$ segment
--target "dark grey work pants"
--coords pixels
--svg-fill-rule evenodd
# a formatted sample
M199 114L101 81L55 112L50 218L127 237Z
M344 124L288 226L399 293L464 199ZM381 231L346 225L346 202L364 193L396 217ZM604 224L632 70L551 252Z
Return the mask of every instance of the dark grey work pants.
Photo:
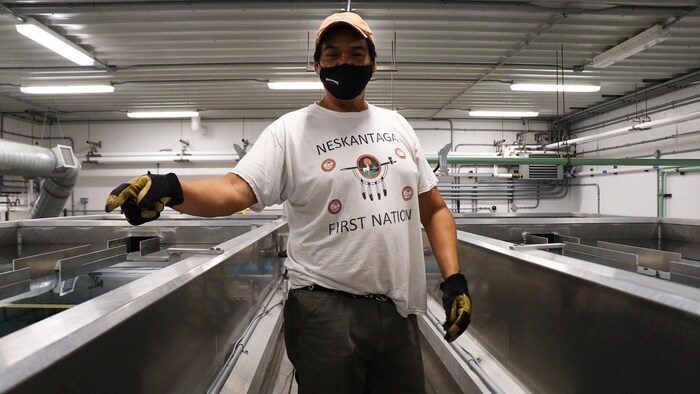
M291 291L284 308L286 349L290 360L296 369L300 394L315 393L425 393L425 384L417 321L415 315L404 318L398 314L392 302L363 298L354 298L336 293L298 289Z

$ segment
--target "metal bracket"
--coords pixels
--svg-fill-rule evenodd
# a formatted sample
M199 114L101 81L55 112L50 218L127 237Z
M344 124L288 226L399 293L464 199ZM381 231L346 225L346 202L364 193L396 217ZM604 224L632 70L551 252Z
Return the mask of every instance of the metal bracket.
M512 250L532 250L563 248L562 249L566 246L564 243L545 243L543 244L519 244L511 245L510 248Z
M64 281L68 279L80 276L121 262L126 261L127 247L125 244L110 248L72 257L57 260L55 269L59 275L59 281Z
M212 255L219 255L224 252L222 249L218 248L201 249L193 248L169 248L166 250L169 255L181 254L185 253L189 254Z
M441 148L438 152L438 160L439 164L438 169L438 176L448 176L448 171L447 156L452 147L452 143L450 143Z

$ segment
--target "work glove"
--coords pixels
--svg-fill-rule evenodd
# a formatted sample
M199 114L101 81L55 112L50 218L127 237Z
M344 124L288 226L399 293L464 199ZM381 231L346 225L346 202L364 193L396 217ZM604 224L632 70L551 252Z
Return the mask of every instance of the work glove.
M105 207L106 212L110 212L119 206L122 210L131 225L139 225L157 219L165 206L172 206L182 204L184 200L181 185L175 173L169 173L165 175L153 175L149 171L146 175L142 175L120 185L111 192L106 202Z
M472 304L467 285L466 278L461 273L451 275L440 284L440 288L443 292L443 304L446 315L446 320L443 326L446 332L444 339L448 342L452 342L465 331L470 323L471 308Z

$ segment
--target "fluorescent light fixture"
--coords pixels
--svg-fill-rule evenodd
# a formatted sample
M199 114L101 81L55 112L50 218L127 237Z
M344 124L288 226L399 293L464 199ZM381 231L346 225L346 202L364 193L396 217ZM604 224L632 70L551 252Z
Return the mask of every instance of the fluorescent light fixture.
M594 68L605 68L644 50L650 48L667 39L670 35L670 29L662 29L661 25L656 25L651 28L606 51L595 57L592 64Z
M268 82L268 88L272 90L322 90L324 89L323 85L321 81L309 81L303 82L299 81L295 82L289 81L291 82Z
M16 25L16 30L20 33L60 55L68 59L81 66L92 66L95 61L93 55L79 46L35 20L31 18L25 18L28 20L25 23Z
M63 86L55 85L47 85L45 86L20 86L20 92L28 94L76 94L99 93L110 93L115 91L114 87L110 85L67 85Z
M596 92L600 90L600 86L595 85L575 84L561 85L555 84L533 83L514 83L509 87L514 91L522 91L545 92Z
M479 110L474 111L469 111L469 116L476 117L511 117L515 118L526 117L534 117L538 116L539 112L529 111L513 111Z
M199 113L196 111L139 111L137 112L128 112L127 115L130 118L136 118L140 119L149 118L187 118L198 117Z

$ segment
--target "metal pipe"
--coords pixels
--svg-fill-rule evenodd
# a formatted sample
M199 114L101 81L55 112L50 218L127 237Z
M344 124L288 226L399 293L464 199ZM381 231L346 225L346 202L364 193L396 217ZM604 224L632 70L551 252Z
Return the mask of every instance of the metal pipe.
M594 135L576 138L570 140L562 141L545 145L545 148L550 149L558 149L580 143L595 141L622 135L639 130L647 130L656 127L679 123L700 118L700 111L691 113L653 121L636 124L632 126L627 126Z
M223 367L207 391L207 394L216 394L220 393L244 349L262 317L267 314L272 307L268 309L268 306L277 291L283 283L284 278L280 278L277 283L270 291L258 309L251 321L246 327L241 337L235 344L232 352L226 361Z
M700 166L700 159L644 159L622 158L543 158L539 157L535 158L505 157L459 157L447 156L448 164L489 165L526 165L530 164L553 165L568 165L572 166L585 165L612 165L635 166L668 166L679 167ZM427 155L426 158L429 163L433 164L437 163L437 156Z
M554 187L559 185L561 182L554 184L546 183L548 184L538 183L534 183L530 184L524 183L499 183L496 182L492 183L476 183L456 184L452 184L438 183L437 186L440 187L456 189L471 189L478 188L490 190L501 190L512 189L513 187L517 187L522 189L531 190L539 189L544 186Z
M645 172L659 170L660 167L652 166L650 167L628 168L620 168L596 170L581 172L572 172L571 175L575 177L589 176L604 175L614 175L622 173Z
M494 193L487 195L480 193L474 194L441 192L441 195L447 200L460 200L483 201L512 201L517 198L520 199L525 199L529 197L545 199L554 199L563 198L568 192L568 185L562 185L559 190L543 193L545 192L535 192L528 194L515 193L506 191L499 193Z
M700 172L700 166L694 166L690 167L671 168L663 169L658 171L657 182L657 217L661 218L665 216L665 201L666 195L665 191L666 185L666 176L669 174L679 173L696 172Z
M76 167L59 169L59 159L53 150L37 146L2 140L0 144L0 173L7 175L18 175L30 177L42 177L46 178L40 194L31 211L30 218L37 218L58 216L66 201L71 194L73 188L76 183L80 168L78 160L73 156Z
M579 123L593 116L603 113L609 112L617 108L628 106L630 102L636 102L639 95L644 95L647 99L659 96L667 93L671 90L678 90L677 86L683 86L689 82L696 81L698 76L700 76L700 70L696 70L692 72L663 82L638 91L633 92L624 96L593 106L581 111L563 117L557 122L561 125L568 124Z
M449 342L449 346L453 348L455 351L469 367L481 380L492 393L499 394L505 394L484 370L480 366L475 358L470 353L453 341L454 342ZM439 332L444 333L442 325L434 314L428 309L426 315L431 322L437 327Z
M20 137L27 138L33 140L54 140L69 141L71 148L75 149L74 140L70 137L55 137L49 136L40 138L32 136L19 133L11 132L6 130L0 125L0 138L2 138L2 135L7 134Z
M635 110L635 112L622 114L583 126L569 130L569 134L579 134L617 124L629 122L631 117L637 116L661 114L670 110L678 110L686 106L695 104L700 102L700 93L686 97L670 101L666 101L661 104L640 110Z
M663 169L664 172L669 173L677 173L696 172L700 172L700 166L692 166L688 167L683 167L673 168Z
M521 198L528 197L536 197L541 195L554 194L558 194L558 188L556 193L554 189L542 191L534 190L530 190L523 192L515 190L498 190L494 191L486 190L488 191L471 190L457 190L453 191L449 190L444 190L440 188L441 195L445 197L464 196L474 196L472 197L481 196L485 197L492 196L498 196L507 195L513 198L517 197Z
M543 189L553 189L560 186L563 182L560 181L555 183L536 183L534 182L530 184L521 182L517 183L498 183L482 182L462 184L452 184L438 183L437 187L455 191L483 190L488 192L501 191L509 191L514 190L525 191L540 191Z
M492 146L485 144L457 144L453 149L453 153L449 154L454 157L498 157L499 155L495 152L486 151L482 152L458 152L459 147L466 146Z
M540 197L538 196L536 200L536 204L533 206L519 206L516 204L515 203L515 199L513 199L513 203L511 205L512 210L515 212L518 210L525 209L535 209L539 207L540 203Z
M496 178L513 178L513 174L511 173L499 173L498 170L498 166L494 164L493 167L493 169L492 176Z
M175 155L176 156L180 156L181 153L178 151L159 151L157 152L117 152L99 153L99 156L94 156L98 158L103 157L117 158L132 157L157 156L164 156L166 157ZM237 156L236 154L229 151L187 151L185 156L192 154L197 155L203 155L207 156L212 155L222 155Z
M466 195L497 196L505 194L512 196L525 197L527 196L534 197L549 193L556 194L555 191L560 189L560 187L556 189L552 187L540 189L536 189L518 190L513 188L509 189L498 189L494 190L486 189L487 190L479 189L452 189L440 187L438 188L443 196L461 196Z
M452 151L456 150L456 148L454 146L454 125L452 120L448 119L446 119L450 126L450 146L452 146Z
M503 193L499 194L484 195L482 194L462 194L458 193L454 194L441 193L443 198L447 200L459 200L482 201L504 201L523 200L546 199L557 199L562 197L562 192L560 189L559 191L546 193L536 193L529 195Z
M629 148L634 146L643 145L670 139L678 139L682 137L687 137L695 135L700 134L700 130L690 132L686 133L672 134L658 138L642 140L637 142L629 142L619 145L612 146L590 150L586 150L585 154L589 155L594 153L601 152L618 149ZM694 151L700 150L699 148Z
M600 185L596 183L591 183L589 184L571 184L568 186L595 186L597 191L597 213L600 214L601 210L600 208L601 204L601 198Z
M480 177L488 178L492 178L494 177L492 173L478 173L474 172L476 173L455 173L449 174L449 176L463 178L461 177L472 178L482 178Z
M666 171L658 171L657 178L657 217L660 218L664 217L665 213L664 211L665 209L665 181Z
M493 178L495 179L477 180L472 183L463 183L457 184L440 182L438 185L443 186L466 187L464 188L475 186L473 185L478 185L482 187L490 187L494 188L505 187L511 187L515 185L523 187L535 187L545 185L555 185L561 183L561 180L551 179L544 179L540 180L534 179L507 179Z
M35 202L30 214L30 218L40 218L55 217L59 215L66 202L71 195L79 174L79 168L67 169L63 177L46 177L38 197Z
M83 163L98 164L112 164L135 163L160 162L167 161L228 162L232 162L239 159L239 155L235 153L220 151L203 151L199 152L195 151L188 151L184 153L176 151L167 151L163 152L134 152L132 153L124 152L88 154L81 156Z

